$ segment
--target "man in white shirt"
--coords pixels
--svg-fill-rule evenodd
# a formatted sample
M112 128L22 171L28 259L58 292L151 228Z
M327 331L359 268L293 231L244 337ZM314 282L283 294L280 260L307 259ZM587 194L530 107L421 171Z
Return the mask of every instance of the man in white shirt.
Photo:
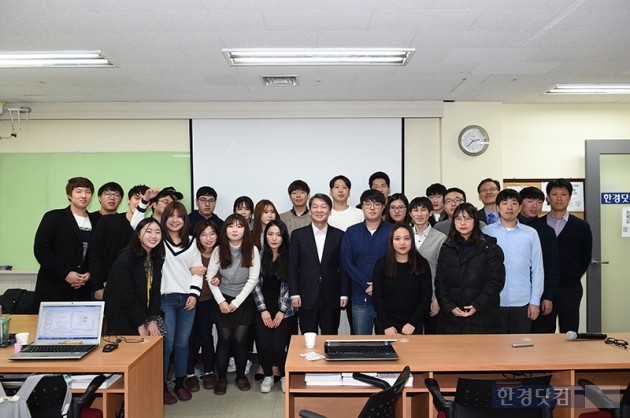
M341 175L337 175L329 182L330 190L330 195L333 201L332 211L328 220L329 224L343 231L344 231L350 226L363 221L363 213L361 209L355 207L351 207L348 203L348 199L350 195L351 185L351 181L345 176Z

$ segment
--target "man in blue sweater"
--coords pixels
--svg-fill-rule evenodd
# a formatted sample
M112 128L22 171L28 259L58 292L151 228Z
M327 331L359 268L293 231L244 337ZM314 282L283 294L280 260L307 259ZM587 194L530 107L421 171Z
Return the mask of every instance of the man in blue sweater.
M343 238L341 246L341 260L343 268L350 278L352 319L352 333L356 335L372 335L375 314L372 302L372 278L374 265L379 258L386 255L389 244L389 236L392 224L382 221L382 215L385 204L385 197L383 193L375 189L363 191L360 199L365 221L348 228Z
M559 266L559 285L555 295L553 312L549 315L557 316L561 334L570 331L578 331L579 323L579 310L583 292L581 278L588 268L592 257L592 235L589 224L583 220L568 213L568 208L573 192L572 184L567 179L558 179L548 183L546 189L548 201L552 210L543 218L549 226L553 228L557 237Z

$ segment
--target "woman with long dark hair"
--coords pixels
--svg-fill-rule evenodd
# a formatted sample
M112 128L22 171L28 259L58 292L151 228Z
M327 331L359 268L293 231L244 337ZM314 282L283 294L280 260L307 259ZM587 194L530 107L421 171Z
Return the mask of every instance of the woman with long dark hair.
M389 238L389 246L387 254L376 262L373 274L373 286L372 299L376 313L376 333L387 335L400 334L421 334L424 316L428 310L432 295L431 271L427 260L416 250L411 226L406 223L396 223L391 230Z
M395 193L389 196L384 212L385 220L391 223L399 223L411 224L410 216L408 212L408 208L409 204L407 197L402 193Z
M269 393L274 383L273 366L278 366L281 379L281 390L285 391L284 368L286 357L286 351L296 319L295 314L297 309L292 307L288 285L289 234L286 226L281 220L272 220L267 223L264 231L265 243L261 258L261 272L259 281L254 290L254 297L259 314L255 319L256 331L256 342L260 363L264 372L264 378L261 384L261 393Z
M159 222L153 218L146 218L139 223L128 246L123 249L112 265L104 294L105 306L105 315L109 333L123 335L161 335L157 323L160 312L160 300L161 272L165 254L161 228Z
M439 254L435 283L436 296L441 310L438 319L438 333L455 334L469 333L473 334L490 333L500 333L500 303L499 294L505 283L504 255L495 238L482 234L476 215L476 209L471 203L462 203L455 208L448 237Z
M252 240L255 246L260 250L262 250L264 243L264 231L267 224L272 220L278 219L278 213L276 208L272 201L266 199L262 199L256 205L254 211L254 221L252 231Z
M204 280L202 286L201 294L197 303L194 323L190 336L187 375L185 382L186 388L192 392L197 392L200 388L198 377L194 374L197 357L200 350L204 369L204 374L202 379L204 388L208 390L214 389L217 379L214 373L215 365L215 351L213 333L215 318L211 293L208 282ZM219 230L214 222L209 219L203 219L194 227L193 234L197 247L201 255L203 265L207 267L212 253L218 242Z
M208 268L207 277L211 278L218 274L220 278L220 283L217 287L210 282L210 288L214 297L218 340L216 353L218 380L214 388L215 394L222 395L226 393L227 385L227 370L232 346L236 368L236 384L239 389L245 391L250 389L251 385L245 373L248 350L247 341L249 328L253 324L256 313L255 303L251 294L258 281L260 272L260 256L250 239L250 232L247 220L240 214L231 214L225 221L221 232L219 246L213 251Z
M196 306L201 291L203 276L206 270L202 262L200 254L194 239L188 235L189 228L186 208L181 202L170 202L164 210L161 219L161 224L165 237L166 256L162 271L161 298L161 306L164 313L167 333L164 339L164 404L173 404L178 400L185 401L190 400L192 396L190 392L184 385L184 381L187 376L187 370L190 335L194 321ZM175 397L168 389L166 384L172 353L174 358Z

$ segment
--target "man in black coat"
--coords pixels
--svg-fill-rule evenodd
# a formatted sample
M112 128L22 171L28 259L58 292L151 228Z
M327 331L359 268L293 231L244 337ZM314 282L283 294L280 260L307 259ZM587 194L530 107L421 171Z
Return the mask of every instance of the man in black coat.
M66 187L67 197L70 203L69 207L62 209L51 210L44 215L36 232L34 243L34 254L40 265L35 289L37 304L41 301L88 301L90 294L90 274L86 256L92 233L92 226L96 221L87 211L95 188L89 179L81 177L70 178Z
M317 193L309 201L309 207L313 223L295 230L291 236L289 266L289 290L293 307L299 308L299 318L301 332L318 332L318 326L322 334L337 334L340 320L340 309L346 306L349 294L349 282L341 267L340 252L343 231L328 225L328 219L332 206L332 201L326 194Z

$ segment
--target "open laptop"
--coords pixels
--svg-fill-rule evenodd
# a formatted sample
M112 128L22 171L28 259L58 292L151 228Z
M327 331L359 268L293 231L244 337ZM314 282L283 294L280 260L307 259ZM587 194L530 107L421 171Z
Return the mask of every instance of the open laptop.
M40 306L35 340L32 344L22 348L21 352L8 356L12 360L35 360L80 359L100 345L104 308L104 302L98 301L96 302L42 302Z
M395 340L390 340L384 339L378 340L326 340L324 346L326 360L337 361L343 361L390 360L398 360L399 358L392 344Z

